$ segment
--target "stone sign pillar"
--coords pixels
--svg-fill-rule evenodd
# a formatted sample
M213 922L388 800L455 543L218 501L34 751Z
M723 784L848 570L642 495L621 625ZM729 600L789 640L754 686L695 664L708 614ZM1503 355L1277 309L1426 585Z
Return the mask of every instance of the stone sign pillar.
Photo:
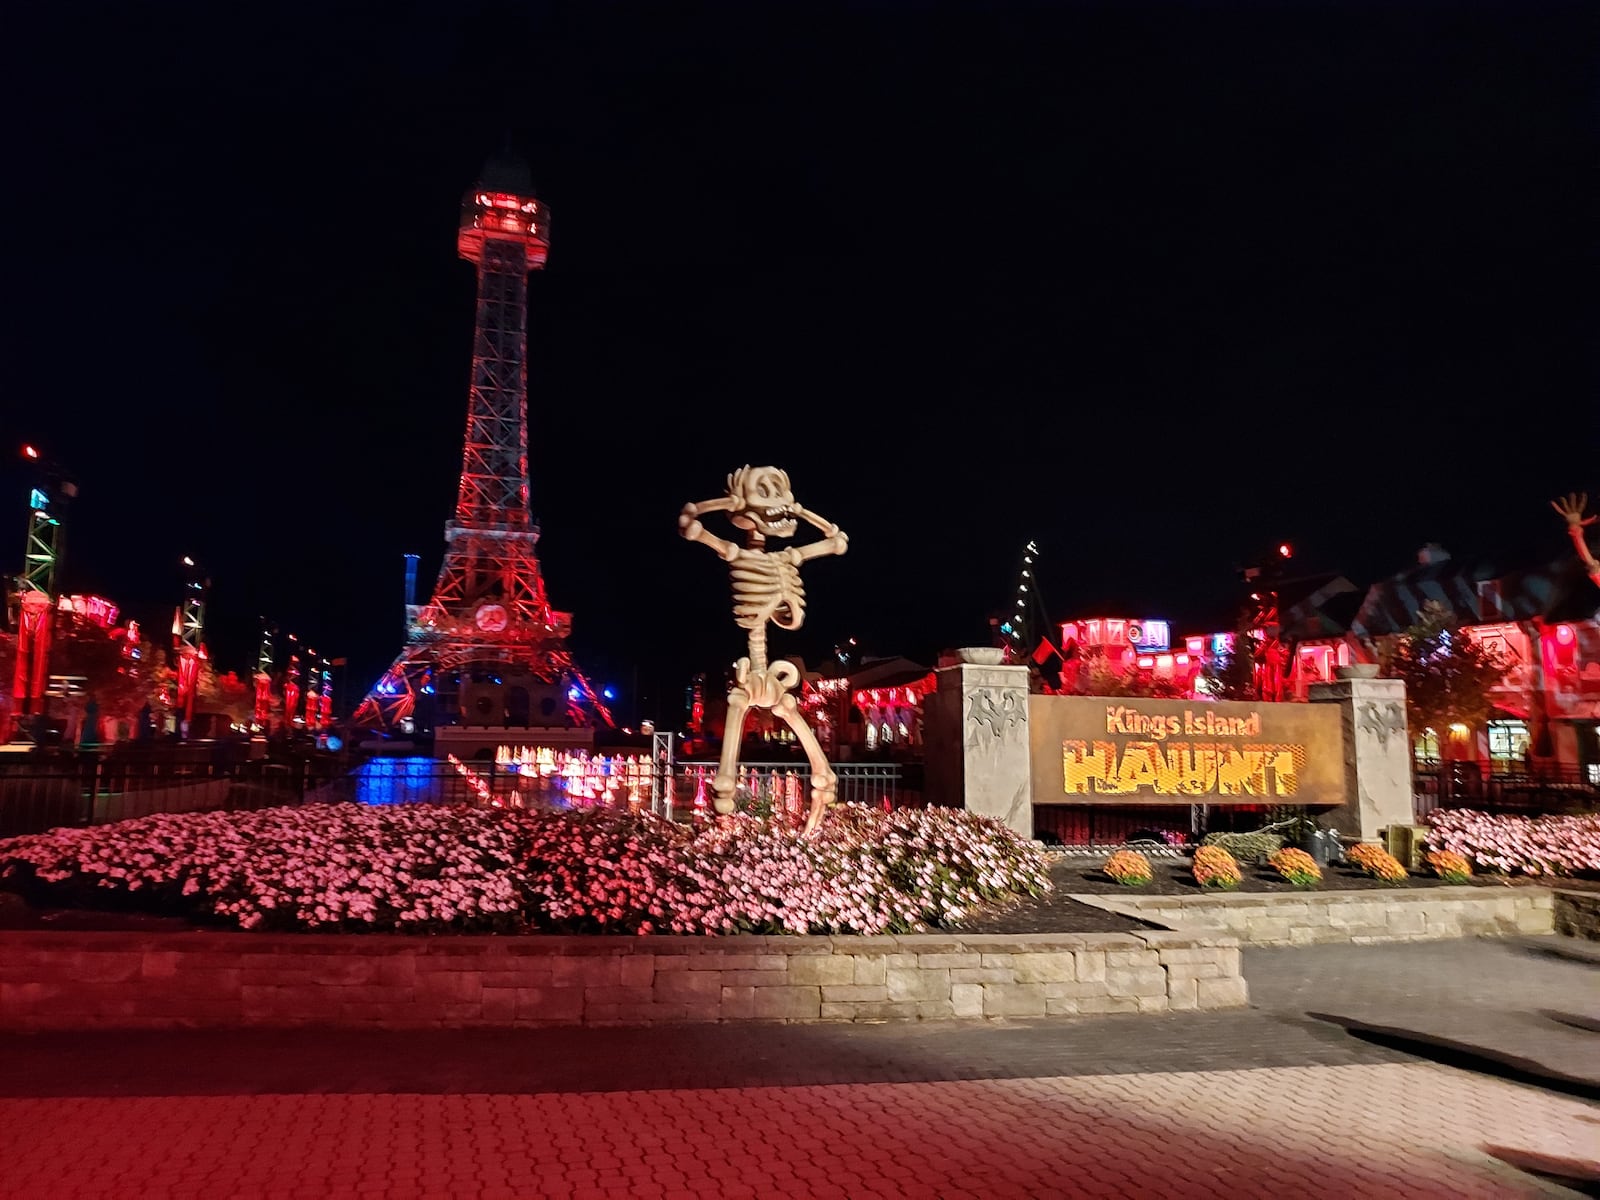
M937 689L925 698L923 716L927 802L961 808L1000 820L1022 836L1032 838L1033 830L1028 715L1028 667L1004 664L1002 650L987 648L962 649L936 670Z
M1378 841L1384 827L1415 824L1412 785L1412 753L1406 714L1404 681L1366 677L1343 677L1334 682L1310 685L1310 702L1340 704L1345 762L1345 804L1326 813L1339 833L1369 841Z

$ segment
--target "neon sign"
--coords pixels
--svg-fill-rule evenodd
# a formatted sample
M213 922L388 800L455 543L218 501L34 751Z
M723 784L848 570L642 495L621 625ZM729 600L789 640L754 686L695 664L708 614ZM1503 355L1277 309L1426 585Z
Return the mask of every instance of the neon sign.
M1165 651L1170 649L1170 624L1163 620L1145 620L1147 621L1130 623L1127 636L1130 644L1143 651Z

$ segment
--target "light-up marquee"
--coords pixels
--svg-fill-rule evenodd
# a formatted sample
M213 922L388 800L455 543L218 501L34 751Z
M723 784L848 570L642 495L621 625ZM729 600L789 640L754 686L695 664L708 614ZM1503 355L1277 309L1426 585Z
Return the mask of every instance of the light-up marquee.
M1280 703L1197 703L1183 700L1111 699L1100 697L1038 696L1030 697L1030 731L1035 803L1210 804L1280 803L1330 805L1344 803L1344 768L1339 711L1333 706Z

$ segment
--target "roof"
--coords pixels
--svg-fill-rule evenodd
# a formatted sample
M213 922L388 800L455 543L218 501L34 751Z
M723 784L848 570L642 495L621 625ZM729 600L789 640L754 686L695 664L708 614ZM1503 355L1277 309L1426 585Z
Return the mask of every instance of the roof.
M1346 632L1361 603L1363 592L1351 581L1342 575L1326 574L1287 582L1278 591L1280 628L1285 641L1297 642L1337 636Z
M1576 557L1568 557L1552 571L1552 594L1542 616L1551 622L1583 622L1600 616L1600 590L1589 576L1586 569Z
M932 668L903 657L894 657L866 661L848 677L851 690L898 687L918 682L931 673Z
M1402 632L1415 624L1425 604L1431 601L1439 604L1460 623L1474 623L1480 619L1479 583L1495 580L1501 574L1495 564L1487 560L1447 558L1441 561L1422 563L1373 584L1351 625L1351 632L1364 637L1378 637Z
M1506 570L1489 559L1449 560L1418 566L1372 585L1350 629L1360 636L1375 637L1402 632L1416 622L1426 601L1438 601L1461 625L1541 619L1555 621L1590 619L1600 607L1600 593L1576 560L1570 557L1526 569Z

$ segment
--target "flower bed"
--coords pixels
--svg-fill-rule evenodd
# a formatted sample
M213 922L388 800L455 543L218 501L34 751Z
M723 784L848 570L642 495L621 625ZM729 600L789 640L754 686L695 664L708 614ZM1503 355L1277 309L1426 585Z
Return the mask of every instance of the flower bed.
M1309 888L1317 886L1322 881L1322 872L1311 856L1302 851L1292 848L1284 848L1275 852L1268 860L1269 865L1283 878L1297 888Z
M742 815L691 828L646 815L609 810L549 812L466 807L307 805L249 812L158 815L89 829L62 829L0 842L0 888L22 892L37 902L80 907L115 906L174 913L244 928L317 931L719 933L909 933L956 922L972 911L1049 889L1044 858L1034 846L995 821L954 809L883 811L865 806L837 805L815 839Z
M1450 884L1464 884L1470 882L1472 872L1470 863L1464 856L1448 851L1432 851L1427 854L1426 859L1429 868L1440 878Z
M1348 861L1373 879L1390 884L1404 884L1410 877L1404 865L1386 850L1374 844L1364 843L1350 848L1345 855Z
M1152 873L1150 862L1144 855L1131 851L1123 850L1113 854L1103 868L1105 874L1119 884L1134 887L1146 885L1151 881Z
M1428 815L1429 830L1424 843L1429 850L1446 850L1466 858L1476 869L1533 876L1566 875L1600 871L1600 815L1527 817L1489 814L1468 810L1438 809Z
M1228 851L1217 845L1202 846L1195 852L1192 868L1193 879L1202 887L1230 890L1237 887L1241 881L1241 873L1237 862Z

